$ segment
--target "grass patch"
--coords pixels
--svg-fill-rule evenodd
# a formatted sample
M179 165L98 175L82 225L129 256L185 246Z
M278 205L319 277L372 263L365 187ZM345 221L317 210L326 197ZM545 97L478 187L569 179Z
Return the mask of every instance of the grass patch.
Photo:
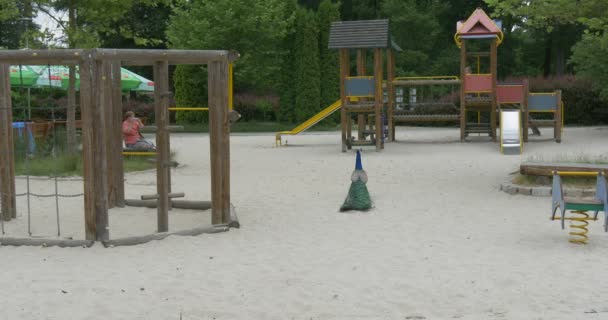
M300 124L273 122L251 121L244 122L239 121L232 125L231 132L244 133L268 133L266 132L275 133L281 131L289 131ZM209 127L207 123L203 124L183 124L184 128L183 132L194 133L205 133L209 132ZM307 131L334 131L339 130L339 125L331 123L327 123L319 122Z
M519 185L526 186L552 186L552 178L543 176L534 176L518 174L512 178L512 183ZM576 177L566 176L562 178L562 183L564 187L580 188L589 189L595 188L596 184L596 177Z
M16 175L25 175L29 173L30 176L42 176L59 177L82 176L83 172L82 161L82 155L78 154L74 155L66 155L68 154L55 157L34 157L30 159L23 159L16 160L15 165ZM146 160L154 157L146 157L126 156L123 158L124 172L144 171L156 168L156 163Z

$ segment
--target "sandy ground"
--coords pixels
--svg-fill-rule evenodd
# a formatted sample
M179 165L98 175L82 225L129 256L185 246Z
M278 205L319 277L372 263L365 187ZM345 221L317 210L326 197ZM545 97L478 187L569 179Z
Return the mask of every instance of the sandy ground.
M562 144L546 141L526 144L524 156L502 156L496 144L481 138L469 143L459 143L457 129L400 128L397 143L388 144L381 154L365 148L362 161L369 177L368 186L376 206L368 213L338 213L347 192L354 163L354 153L341 153L338 133L316 134L288 137L289 147L275 148L273 135L232 136L232 199L243 227L226 233L193 237L174 237L134 247L104 248L100 245L89 248L0 247L1 319L476 319L608 319L608 280L603 270L608 263L608 235L601 230L602 221L590 223L590 243L585 246L569 244L567 231L549 220L550 199L500 193L499 186L511 172L516 171L521 160L532 155L550 158L565 154L598 155L608 150L607 128L566 128ZM209 199L209 174L208 137L200 135L173 135L172 145L182 166L174 171L174 190L185 191L191 199ZM116 236L134 231L146 233L154 230L154 210L123 209L111 213L111 235ZM81 213L81 200L61 199L63 232L81 237ZM130 197L153 191L153 172L127 175ZM171 213L172 229L210 222L208 213L192 212ZM37 215L35 235L53 235L56 222L49 213ZM5 227L13 234L27 234L26 216L20 201L20 218ZM62 182L63 191L78 192L78 181ZM54 201L46 200L35 212L53 209Z

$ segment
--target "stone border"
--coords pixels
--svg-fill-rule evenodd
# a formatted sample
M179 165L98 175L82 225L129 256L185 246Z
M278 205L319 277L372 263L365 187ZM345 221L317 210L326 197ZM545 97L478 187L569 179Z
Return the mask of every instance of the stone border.
M506 193L513 195L518 194L530 196L543 197L550 197L552 187L548 186L524 186L515 184L509 181L506 181L500 185L500 190ZM571 188L567 188L563 190L565 196L574 197L593 197L596 193L595 189Z

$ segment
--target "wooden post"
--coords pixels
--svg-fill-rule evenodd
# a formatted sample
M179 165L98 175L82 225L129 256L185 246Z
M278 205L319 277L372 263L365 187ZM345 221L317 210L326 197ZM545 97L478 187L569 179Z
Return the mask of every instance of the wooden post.
M228 89L228 63L224 62L211 62L208 66L208 85L209 91L208 95L209 117L210 153L211 161L211 186L212 208L212 224L230 223L230 158L229 129L230 127L228 113L229 96Z
M76 152L76 148L77 144L76 137L75 119L76 115L76 90L75 86L76 82L76 71L74 65L70 65L69 68L68 98L67 104L66 127L67 144L68 152L71 154Z
M346 106L348 102L348 98L346 96L345 79L349 76L350 72L349 59L349 53L348 49L340 49L340 92L342 101L341 114L341 144L342 152L347 152L347 146L346 139L347 115Z
M528 79L525 79L523 83L523 98L522 115L523 121L522 125L523 131L523 142L528 142L529 120L528 100L529 90L529 84Z
M395 77L395 57L394 50L390 47L387 51L387 92L388 104L387 109L388 131L388 140L391 142L395 140L395 136L393 118L393 113L395 106L396 101L395 92L395 88L393 84L393 81Z
M168 228L169 192L169 154L170 152L168 142L168 115L169 99L168 80L169 66L167 60L163 61L158 61L154 63L154 75L155 89L154 93L155 103L155 112L157 131L156 135L157 153L157 194L159 195L157 213L157 228L158 232L167 232Z
M357 49L357 55L356 59L357 69L357 76L365 76L367 72L366 71L366 49ZM357 118L358 128L358 140L365 140L364 130L366 129L366 118L365 114L358 114ZM361 98L360 101L365 101L366 99Z
M95 199L95 213L97 240L102 241L109 240L109 233L108 202L106 197L108 188L108 169L106 160L108 152L106 124L110 120L103 111L106 102L110 101L110 94L105 88L104 82L106 82L108 68L102 62L92 63L97 65L95 71L92 75L97 79L92 89L95 93L95 100L93 118L97 124L93 124L94 132L94 157L95 165L93 170L95 175L94 190L96 194Z
M352 141L352 124L353 118L352 120L352 115L347 113L347 132L346 137L347 135L347 141ZM346 146L348 150L352 149L352 147L350 144Z
M85 213L85 236L87 240L97 240L104 241L109 240L107 200L107 171L105 133L105 116L100 103L102 101L99 86L102 76L101 65L88 56L80 65L80 81L81 85L80 96L80 103L82 112L83 128L82 134L83 150L83 169Z
M466 130L466 95L465 90L466 76L466 62L467 64L466 55L466 40L462 39L461 42L460 72L461 76L460 101L460 136L461 142L465 142Z
M557 99L557 105L556 112L554 116L555 121L554 130L554 137L557 143L561 143L562 127L562 114L563 110L562 101L562 93L561 89L556 91Z
M112 78L112 114L111 121L113 126L111 134L113 138L111 152L113 152L113 171L114 205L120 207L125 207L124 170L122 148L123 143L122 130L123 113L122 106L121 71L121 62L117 60L112 62L111 68Z
M93 127L94 122L92 113L94 108L92 97L93 80L91 76L91 65L89 59L79 64L80 80L80 100L82 127L82 134L81 138L83 146L83 168L84 200L85 222L85 236L86 240L96 240L95 198L95 191L93 186L94 182L94 168L95 164L94 160L93 139Z
M383 82L383 60L382 49L376 48L374 51L374 63L375 91L375 120L376 142L376 151L380 151L383 147L382 138L383 122L382 124L383 94L382 84Z
M113 101L112 78L112 67L110 61L100 61L98 64L100 68L98 69L99 75L98 86L94 89L99 96L99 107L103 113L105 120L105 126L104 130L105 134L103 138L106 152L105 157L107 172L103 179L106 179L107 189L106 199L108 209L114 208L116 205L116 189L114 176L115 172L115 163L114 158L115 154L114 137L114 130L115 126L113 123Z
M492 82L491 105L490 116L491 126L490 124L492 141L497 141L496 136L497 112L497 99L496 95L497 91L497 41L495 38L491 43L491 54L490 58L491 62L491 68L490 72L492 75Z
M1 64L0 67L0 152L0 197L1 205L0 210L2 214L1 218L5 221L9 221L13 218L16 218L16 202L15 179L13 131L12 124L12 104L10 80L10 64Z

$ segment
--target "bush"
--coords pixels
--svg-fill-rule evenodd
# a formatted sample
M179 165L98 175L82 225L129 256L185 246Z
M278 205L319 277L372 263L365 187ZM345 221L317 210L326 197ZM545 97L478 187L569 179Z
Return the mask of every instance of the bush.
M135 99L130 99L127 101L123 101L123 106L122 110L124 119L124 114L128 111L133 111L137 117L143 119L145 125L149 125L153 124L155 119L154 116L154 103L151 98L141 97Z
M252 93L240 93L234 95L234 110L240 113L243 121L250 121L254 120L267 121L274 121L277 119L279 100L277 96L271 94L259 95Z
M530 89L531 92L552 92L556 90L562 90L562 100L564 104L564 119L566 124L575 125L595 125L608 123L608 114L607 101L601 99L599 93L594 90L590 82L576 77L572 75L565 75L560 77L546 78L538 77L529 79Z

